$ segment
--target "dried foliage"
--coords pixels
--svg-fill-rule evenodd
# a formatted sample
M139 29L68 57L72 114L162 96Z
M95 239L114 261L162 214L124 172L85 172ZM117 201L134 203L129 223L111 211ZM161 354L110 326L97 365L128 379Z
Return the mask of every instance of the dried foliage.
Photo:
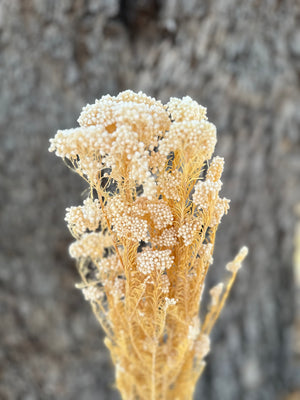
M82 206L68 208L66 218L69 228L76 240L70 247L71 256L76 258L82 281L78 286L91 305L106 334L105 344L109 349L116 368L116 385L125 400L147 399L191 399L198 379L205 365L203 360L210 350L209 334L221 311L247 251L245 246L227 267L231 276L226 286L219 284L210 290L211 305L202 322L199 318L199 310L206 275L212 260L216 230L223 216L229 210L229 199L219 197L224 160L219 157L212 158L216 142L216 128L206 118L206 109L187 96L182 99L172 98L166 105L140 92L124 91L116 97L105 96L84 108L78 120L80 127L58 132L49 147L90 184L90 194Z

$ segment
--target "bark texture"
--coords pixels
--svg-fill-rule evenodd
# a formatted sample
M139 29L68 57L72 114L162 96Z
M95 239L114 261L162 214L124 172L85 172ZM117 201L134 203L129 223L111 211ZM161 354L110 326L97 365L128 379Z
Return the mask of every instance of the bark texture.
M81 181L47 150L48 140L58 128L73 127L83 105L107 93L115 94L124 89L142 90L165 101L171 96L189 95L207 107L209 119L216 124L219 133L217 153L226 159L223 195L232 199L231 210L218 234L214 264L210 270L212 284L226 275L223 267L243 244L249 245L250 253L229 301L213 335L212 353L194 398L210 400L280 400L284 394L299 385L299 367L292 355L292 325L296 315L292 259L295 216L292 209L299 199L300 139L300 88L300 6L297 0L250 0L246 1L228 0L199 1L195 0L87 0L1 0L0 5L0 138L1 142L0 161L1 180L0 203L1 247L0 258L1 312L0 399L78 400L118 399L118 393L113 388L113 375L108 352L102 343L103 337L90 309L73 285L78 279L73 261L69 259L67 248L71 238L63 220L65 207L82 203L80 194L85 188Z

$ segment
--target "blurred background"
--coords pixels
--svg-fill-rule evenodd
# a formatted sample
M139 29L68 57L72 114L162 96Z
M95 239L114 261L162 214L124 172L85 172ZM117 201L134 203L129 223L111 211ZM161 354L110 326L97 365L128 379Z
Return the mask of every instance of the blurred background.
M85 183L48 150L48 140L60 129L75 127L82 107L107 93L114 95L125 89L140 90L165 102L171 97L190 96L208 108L208 117L218 128L217 154L226 158L222 194L232 200L229 215L224 218L217 236L216 249L207 288L227 276L224 267L242 245L247 244L250 252L222 316L213 332L211 353L206 370L198 386L195 399L218 400L273 400L300 399L300 318L299 313L300 223L300 5L298 0L210 0L0 0L0 267L0 340L0 398L4 400L118 400L119 396L113 385L114 375L108 351L103 344L103 335L81 293L73 286L79 280L73 260L68 257L68 245L73 241L64 223L65 207L81 204Z

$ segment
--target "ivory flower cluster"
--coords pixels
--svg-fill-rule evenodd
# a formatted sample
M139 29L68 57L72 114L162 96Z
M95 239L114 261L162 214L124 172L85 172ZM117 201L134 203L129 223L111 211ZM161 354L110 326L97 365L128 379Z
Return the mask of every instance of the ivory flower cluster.
M145 275L150 274L154 271L163 272L171 267L173 263L174 257L175 256L171 256L171 250L159 250L146 249L142 253L138 254L137 259L137 269Z
M66 209L67 213L66 214L65 220L68 224L70 230L75 237L80 236L85 232L89 230L92 231L96 230L98 228L101 218L101 213L100 204L97 198L95 201L88 197L83 203L83 206L71 207Z
M83 108L78 120L79 126L73 129L60 130L50 142L49 150L66 161L89 184L90 194L81 205L67 208L65 221L76 240L70 247L70 255L76 259L82 282L79 286L92 307L106 334L105 342L111 353L116 369L116 383L123 399L191 399L196 382L205 365L204 358L210 350L209 334L223 306L236 275L247 252L245 247L226 268L232 274L227 285L219 284L210 291L211 305L204 319L200 321L199 313L206 274L212 262L216 230L223 216L229 209L229 200L219 196L222 186L221 177L224 165L223 157L212 157L217 140L215 126L207 120L206 109L187 96L180 99L172 97L166 105L140 92L136 94L128 89L116 96L105 96Z

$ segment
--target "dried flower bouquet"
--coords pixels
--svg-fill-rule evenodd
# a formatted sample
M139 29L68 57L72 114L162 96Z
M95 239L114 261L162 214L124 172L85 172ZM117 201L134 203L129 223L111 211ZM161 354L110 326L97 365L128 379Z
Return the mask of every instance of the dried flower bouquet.
M212 261L216 230L223 216L229 210L229 199L219 197L224 160L219 157L212 157L216 143L216 128L206 118L206 109L188 97L171 99L166 105L140 92L136 93L127 90L114 97L104 96L94 104L84 107L78 120L80 127L58 132L51 142L49 150L65 160L90 185L90 194L81 206L67 208L66 220L70 230L76 240L70 247L70 255L76 259L82 282L78 285L106 333L105 344L109 349L116 368L116 384L123 398L127 400L143 399L182 400L192 398L196 383L205 365L204 358L210 350L209 334L223 306L247 251L245 246L227 268L232 274L225 288L222 283L211 289L211 305L204 318L200 321L199 312L206 274Z

